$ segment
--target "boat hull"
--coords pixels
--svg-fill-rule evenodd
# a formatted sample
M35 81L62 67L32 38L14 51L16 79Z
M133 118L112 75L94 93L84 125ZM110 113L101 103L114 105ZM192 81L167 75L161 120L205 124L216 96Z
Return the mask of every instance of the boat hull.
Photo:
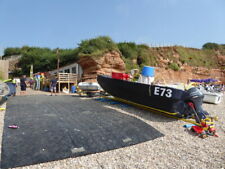
M150 85L139 83L123 80L114 79L110 77L100 75L97 79L102 88L107 92L113 96L127 101L146 106L152 108L171 113L178 114L178 115L184 112L184 98L186 94L186 92L178 89L168 87L164 87L155 85Z

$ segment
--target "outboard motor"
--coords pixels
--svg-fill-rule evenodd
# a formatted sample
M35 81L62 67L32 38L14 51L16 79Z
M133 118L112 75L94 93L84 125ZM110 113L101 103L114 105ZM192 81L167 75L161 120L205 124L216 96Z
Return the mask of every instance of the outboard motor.
M208 112L207 112L202 109L202 105L204 96L202 92L198 89L194 87L186 91L186 93L184 97L184 100L186 104L191 107L192 113L193 114L195 115L196 122L199 123L200 123L202 119L205 119L208 114L209 116Z

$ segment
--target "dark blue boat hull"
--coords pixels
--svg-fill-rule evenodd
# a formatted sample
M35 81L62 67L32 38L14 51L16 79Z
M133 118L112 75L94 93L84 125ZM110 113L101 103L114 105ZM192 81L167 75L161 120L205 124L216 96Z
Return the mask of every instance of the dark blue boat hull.
M114 79L110 77L101 75L100 74L97 78L98 82L105 91L115 97L128 101L138 104L146 106L152 108L160 110L158 111L163 111L176 114L176 116L183 117L190 115L189 108L186 103L190 101L194 103L196 101L192 99L193 96L192 91L190 92L185 91L173 88L161 86L138 83L124 80ZM201 110L202 101L203 97L197 90L194 90L195 94L198 94L198 101L195 103L198 104L196 107L200 107Z

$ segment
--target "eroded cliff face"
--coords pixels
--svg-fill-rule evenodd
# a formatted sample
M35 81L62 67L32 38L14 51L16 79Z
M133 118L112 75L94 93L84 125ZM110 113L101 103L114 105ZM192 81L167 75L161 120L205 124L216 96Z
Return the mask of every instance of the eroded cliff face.
M155 81L161 82L164 83L173 83L178 82L185 83L190 79L199 79L214 78L224 82L225 84L225 70L217 69L209 69L202 67L193 67L186 65L188 64L177 63L180 64L180 69L179 71L175 71L167 68L168 63L173 61L168 59L166 60L162 58L159 57L160 63L156 69L155 77ZM82 81L91 82L95 82L98 74L111 75L111 72L119 72L124 73L125 71L125 65L124 61L123 61L120 53L115 51L110 52L106 53L103 56L96 59L93 59L93 57L81 57L79 61L78 62L82 68L83 72ZM216 56L221 58L219 60L223 65L224 63L224 56L220 55Z
M213 78L221 81L225 83L225 70L217 69L210 69L199 67L195 67L185 66L179 71L175 71L170 69L162 68L156 68L155 73L155 81L161 82L164 83L175 83L173 82L187 83L188 80L193 79L202 79Z
M217 58L219 65L220 65L225 67L225 55L223 55L219 52L217 52Z
M111 52L105 53L103 56L95 59L91 58L93 57L85 56L81 57L78 63L82 67L83 71L82 81L91 82L95 82L98 74L111 75L111 72L125 72L125 64L121 57L121 55L119 52L113 51Z

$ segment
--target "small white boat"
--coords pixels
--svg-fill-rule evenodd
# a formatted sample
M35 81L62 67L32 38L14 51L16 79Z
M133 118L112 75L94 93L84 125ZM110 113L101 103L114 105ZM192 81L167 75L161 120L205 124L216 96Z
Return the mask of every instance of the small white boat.
M211 103L216 104L217 104L221 103L223 96L223 94L222 93L210 92L205 91L201 91L204 95L203 102Z
M207 91L202 87L199 88L200 90L204 95L203 102L217 104L221 103L223 96L223 94L218 92L211 92ZM165 84L167 85L163 85L165 86L177 89L184 90L185 90L185 88L184 84Z
M83 90L84 91L97 91L101 89L100 85L98 83L94 82L80 82L78 85L79 89Z
M0 105L6 100L6 96L9 94L10 90L7 84L0 81Z
M9 94L10 90L7 84L3 82L0 82L0 96L5 96Z

